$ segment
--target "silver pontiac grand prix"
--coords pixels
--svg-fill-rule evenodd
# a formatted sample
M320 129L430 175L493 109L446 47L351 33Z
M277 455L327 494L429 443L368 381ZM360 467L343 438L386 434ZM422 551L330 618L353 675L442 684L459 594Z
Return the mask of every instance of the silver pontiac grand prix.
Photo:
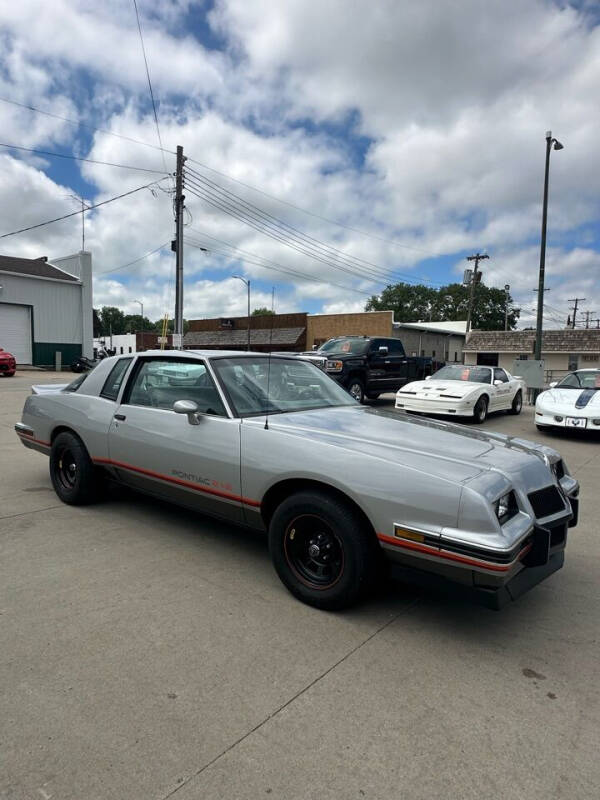
M426 583L461 584L488 606L499 608L563 566L568 527L576 525L579 486L555 450L518 439L471 430L454 424L410 417L404 413L361 406L318 367L298 357L219 351L151 352L107 359L66 386L34 386L15 430L25 446L49 455L50 476L57 495L67 504L86 504L99 498L108 479L232 522L268 531L269 548L275 568L284 585L303 602L325 609L339 609L356 601L372 586L386 558L401 575Z

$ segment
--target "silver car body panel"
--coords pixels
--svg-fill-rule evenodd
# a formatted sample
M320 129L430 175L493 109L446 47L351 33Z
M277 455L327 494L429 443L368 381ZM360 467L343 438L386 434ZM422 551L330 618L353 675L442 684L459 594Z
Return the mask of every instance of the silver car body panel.
M345 494L365 515L390 559L447 576L458 582L498 587L524 568L522 559L531 546L531 532L541 524L532 506L531 495L541 490L557 492L556 508L542 523L566 526L572 516L578 487L555 450L522 440L395 412L356 405L271 414L266 428L264 416L235 418L213 366L215 359L247 356L238 352L193 351L177 352L155 351L132 357L116 401L100 396L111 369L123 356L103 359L76 391L65 390L28 396L17 431L24 445L48 453L53 436L62 429L72 430L81 438L94 462L126 485L232 521L264 528L267 522L264 515L270 494L289 482L309 481ZM190 425L186 416L167 409L122 403L125 385L138 360L151 358L204 362L219 390L227 416L200 415L198 425ZM518 507L512 519L501 526L493 504L512 490Z

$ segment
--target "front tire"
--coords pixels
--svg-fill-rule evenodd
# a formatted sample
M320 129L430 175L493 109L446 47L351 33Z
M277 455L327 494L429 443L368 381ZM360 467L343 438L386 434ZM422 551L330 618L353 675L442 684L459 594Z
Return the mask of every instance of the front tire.
M521 390L518 390L513 399L511 407L508 411L509 414L513 415L517 415L521 414L523 401L522 400L522 394Z
M484 395L479 398L476 403L474 407L474 419L477 424L482 424L487 419L488 411L488 398Z
M56 494L64 503L72 505L85 505L96 501L100 496L102 485L102 479L97 472L82 441L72 433L64 432L57 435L52 444L49 466L51 480Z
M358 601L371 585L377 567L377 551L372 532L368 531L359 516L344 502L323 492L302 491L284 500L276 510L269 526L269 549L274 566L282 582L293 595L308 605L327 610L336 610L348 607Z
M351 379L349 383L347 391L355 399L360 403L363 404L365 399L365 394L364 387L362 383L359 379Z

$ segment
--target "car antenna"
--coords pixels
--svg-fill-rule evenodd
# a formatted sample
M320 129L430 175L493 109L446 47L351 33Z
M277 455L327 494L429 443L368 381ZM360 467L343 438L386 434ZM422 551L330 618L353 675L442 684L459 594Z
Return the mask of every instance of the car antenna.
M268 430L269 428L268 422L269 416L270 392L270 371L271 363L272 341L272 337L274 321L274 288L273 286L272 295L271 322L269 340L269 353L268 362L267 385L267 405L264 430Z

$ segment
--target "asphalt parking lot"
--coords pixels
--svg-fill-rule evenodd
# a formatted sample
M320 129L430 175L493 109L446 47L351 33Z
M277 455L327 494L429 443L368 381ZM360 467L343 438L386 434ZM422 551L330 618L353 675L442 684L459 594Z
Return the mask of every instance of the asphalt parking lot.
M24 371L0 384L0 799L124 799L261 798L423 800L427 798L596 798L600 787L599 577L600 442L576 435L545 436L536 432L530 407L519 417L495 415L483 427L544 441L559 449L581 484L581 523L570 534L565 568L500 613L401 585L388 585L368 603L345 613L325 613L300 604L286 592L271 567L264 538L134 494L118 492L102 505L79 509L61 504L51 488L46 457L23 448L12 431L31 383L64 380L64 376Z

